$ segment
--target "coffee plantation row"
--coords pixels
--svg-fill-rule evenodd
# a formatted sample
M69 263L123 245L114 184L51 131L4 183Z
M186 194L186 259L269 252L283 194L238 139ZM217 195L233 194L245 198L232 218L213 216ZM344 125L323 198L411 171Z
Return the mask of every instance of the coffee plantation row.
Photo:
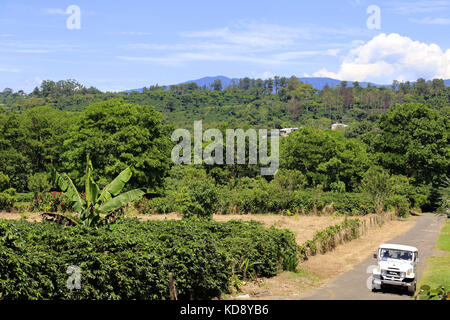
M136 219L121 219L112 227L93 228L81 225L66 227L53 223L32 223L24 221L0 220L0 299L169 299L169 273L173 273L174 283L179 299L212 299L230 291L235 283L247 278L274 276L279 270L296 268L299 247L292 232L273 228L265 228L257 222L232 221L223 223L202 219L151 221L141 222ZM67 285L69 266L75 266L81 269L81 288L70 290Z

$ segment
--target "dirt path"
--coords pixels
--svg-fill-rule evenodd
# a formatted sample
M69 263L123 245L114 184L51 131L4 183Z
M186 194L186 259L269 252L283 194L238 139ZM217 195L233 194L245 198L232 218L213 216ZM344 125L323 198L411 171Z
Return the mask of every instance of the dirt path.
M376 251L377 246L383 242L411 245L417 247L419 251L418 278L420 278L425 266L426 257L431 255L437 239L445 217L431 214L425 214L416 218L417 221L409 231L395 237L374 244L366 249L364 253L364 260L345 272L333 281L323 286L316 291L303 294L301 298L321 300L332 300L336 299L343 300L401 300L413 299L402 290L395 288L386 292L373 292L367 288L366 283L369 276L367 272L368 267L377 263L373 258L372 253Z

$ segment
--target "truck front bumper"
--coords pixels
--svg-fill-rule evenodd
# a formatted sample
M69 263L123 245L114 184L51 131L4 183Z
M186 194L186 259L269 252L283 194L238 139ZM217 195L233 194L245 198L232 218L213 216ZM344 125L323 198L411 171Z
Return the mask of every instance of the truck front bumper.
M409 282L392 280L383 279L379 279L375 278L374 280L373 278L373 284L377 286L379 286L383 284L398 286L407 287L412 286L414 285L414 281Z

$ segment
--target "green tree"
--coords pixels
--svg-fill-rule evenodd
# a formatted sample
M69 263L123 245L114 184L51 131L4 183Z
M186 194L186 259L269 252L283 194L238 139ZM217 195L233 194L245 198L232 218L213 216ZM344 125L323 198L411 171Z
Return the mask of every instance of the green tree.
M373 166L366 171L360 185L360 190L368 194L371 198L375 205L379 209L383 209L385 204L385 200L391 193L391 185L390 176L388 172L381 167L377 166Z
M364 173L370 165L370 161L364 143L354 139L349 139L345 138L343 133L329 130L316 130L308 127L304 127L290 134L287 138L282 139L280 149L280 167L300 171L307 176L309 186L316 186L321 185L326 189L330 189L331 183L340 181L344 183L346 191L352 191L357 187Z
M218 78L216 79L215 79L211 86L214 91L218 91L222 90L222 83L220 79Z
M395 174L401 174L413 178L416 184L432 184L437 186L443 177L450 174L450 150L449 137L450 125L449 118L422 104L408 103L394 107L380 117L378 124L380 132L374 139L374 148L378 155L378 160L381 165Z
M67 172L73 177L76 184L80 185L84 175L82 164L89 153L93 164L97 168L102 168L96 171L96 179L100 185L104 185L129 165L133 168L133 176L130 181L130 187L142 187L153 188L162 184L163 178L171 164L170 155L172 143L170 139L170 132L168 127L162 124L162 115L152 107L126 103L121 99L112 99L91 105L83 111L80 120L71 132L69 137L64 143L65 151L64 156L64 166Z

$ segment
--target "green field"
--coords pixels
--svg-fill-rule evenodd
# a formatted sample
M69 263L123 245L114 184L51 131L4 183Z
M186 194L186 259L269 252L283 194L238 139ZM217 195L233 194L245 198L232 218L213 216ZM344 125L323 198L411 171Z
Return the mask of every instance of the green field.
M450 221L447 219L445 226L441 229L440 236L437 242L436 246L438 249L443 251L442 254L432 256L427 259L427 267L424 271L422 278L420 281L420 286L426 284L433 288L443 285L448 289L450 286Z

